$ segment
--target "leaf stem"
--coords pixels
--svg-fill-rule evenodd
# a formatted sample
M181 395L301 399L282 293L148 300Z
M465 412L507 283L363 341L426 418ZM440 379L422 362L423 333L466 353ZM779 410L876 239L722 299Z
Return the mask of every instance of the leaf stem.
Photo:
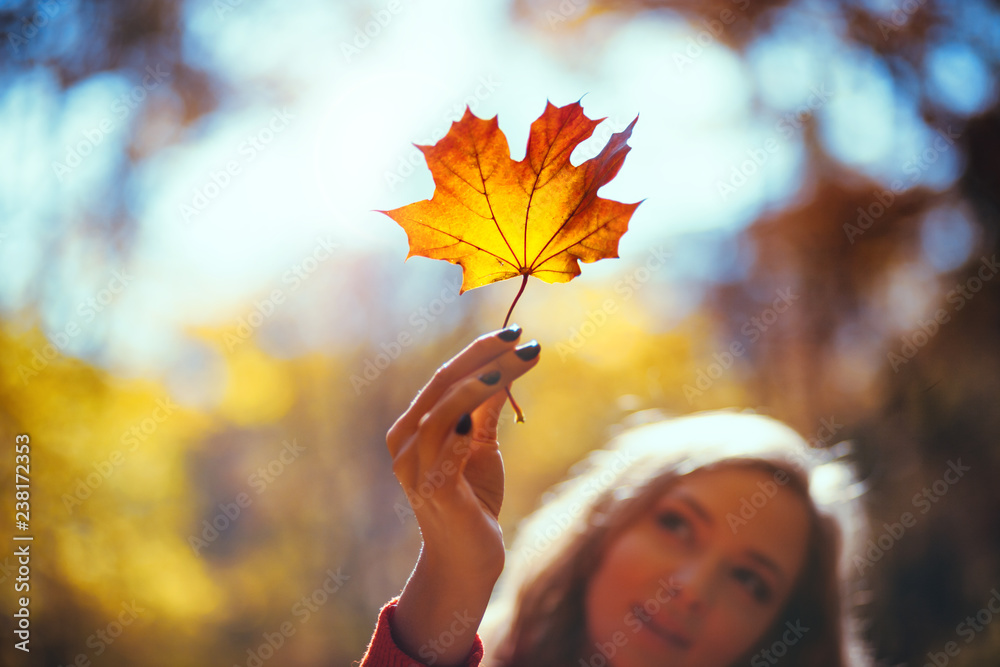
M509 322L513 309L521 296L526 286L528 280L529 274L525 273L522 280L520 287L506 315L502 328L506 328ZM510 390L510 385L507 385L506 390L507 396L515 413L515 422L522 423L525 421L524 414L514 398Z
M502 328L506 328L509 322L513 310L524 290L528 280L529 274L525 273L523 277L520 288L515 297L508 311L502 326Z

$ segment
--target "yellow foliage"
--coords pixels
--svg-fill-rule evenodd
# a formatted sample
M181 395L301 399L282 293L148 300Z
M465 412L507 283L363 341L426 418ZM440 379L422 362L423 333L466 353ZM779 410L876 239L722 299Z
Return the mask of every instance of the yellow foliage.
M76 360L45 352L49 342L36 329L16 337L0 328L0 344L6 351L0 361L0 396L7 407L4 432L28 433L31 447L31 527L36 553L33 576L62 582L111 619L125 601L134 600L158 618L188 624L220 604L223 595L186 542L187 528L195 509L185 465L186 450L209 432L210 419L173 403L166 390L155 382L116 382L105 373ZM4 457L0 469L9 474L12 461Z

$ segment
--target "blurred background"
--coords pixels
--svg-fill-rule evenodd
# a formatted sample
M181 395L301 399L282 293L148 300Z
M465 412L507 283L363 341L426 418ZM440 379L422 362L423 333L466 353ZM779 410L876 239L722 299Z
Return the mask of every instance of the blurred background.
M581 99L587 116L607 119L573 156L578 165L639 115L624 168L601 196L640 205L614 259L593 263L568 285L531 281L512 318L543 346L542 366L515 388L528 422L500 425L509 489L502 519L508 536L571 465L646 408L677 414L733 405L785 419L821 448L851 439L871 516L873 540L853 570L874 656L883 665L924 665L933 653L955 665L1000 664L1000 626L987 606L1000 584L1000 494L997 490L1000 375L997 244L1000 219L1000 4L983 0L484 0L480 2L172 0L0 1L0 414L2 503L14 536L14 435L31 438L31 653L13 649L16 563L12 545L1 554L3 665L346 665L363 654L380 605L400 590L418 553L419 535L384 448L384 432L433 370L478 334L500 327L518 280L459 293L460 267L407 255L405 232L378 211L430 197L435 186L415 144L435 143L466 108L499 121L517 160L523 156L529 126L549 100L559 106ZM893 526L908 511L914 520L901 535Z

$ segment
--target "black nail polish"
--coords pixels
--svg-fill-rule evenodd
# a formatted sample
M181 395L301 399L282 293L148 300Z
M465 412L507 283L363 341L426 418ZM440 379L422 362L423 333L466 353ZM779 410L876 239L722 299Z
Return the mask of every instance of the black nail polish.
M487 385L494 385L500 380L501 376L501 372L498 370L494 370L483 374L478 379L482 382Z
M455 428L455 432L459 435L465 436L471 431L472 425L472 420L469 412L462 415Z
M534 339L526 343L515 348L515 354L521 359L525 361L529 361L535 358L540 353L540 344Z
M498 338L505 342L511 342L517 339L520 335L522 331L521 327L517 324L513 324L496 334Z

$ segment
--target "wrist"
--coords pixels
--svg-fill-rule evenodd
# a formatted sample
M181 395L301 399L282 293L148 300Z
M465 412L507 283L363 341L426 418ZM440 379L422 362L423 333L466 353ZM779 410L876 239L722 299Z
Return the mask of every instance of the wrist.
M430 578L440 578L444 580L457 580L462 582L464 586L472 586L474 591L485 588L491 592L502 573L505 562L505 551L502 544L486 553L479 551L468 552L455 548L439 549L424 542L417 563L417 569L422 569L429 573Z
M439 550L424 543L420 550L420 555L417 560L417 569L422 570L431 578L441 581L445 580L461 582L462 586L471 591L486 591L487 598L503 572L505 555L503 547L487 554L450 549Z

